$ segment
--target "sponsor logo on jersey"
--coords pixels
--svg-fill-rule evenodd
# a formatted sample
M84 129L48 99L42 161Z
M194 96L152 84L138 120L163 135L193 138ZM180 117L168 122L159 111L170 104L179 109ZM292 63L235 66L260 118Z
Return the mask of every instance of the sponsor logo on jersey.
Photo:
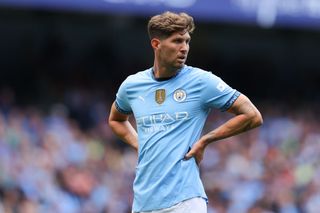
M167 113L162 113L139 117L136 119L137 125L144 133L151 134L156 132L167 131L173 129L177 124L177 122L184 122L184 121L189 119L189 113L187 112L176 112L171 114Z
M166 113L155 114L146 116L139 117L136 119L137 123L138 126L142 125L146 125L146 126L150 125L159 124L169 124L173 123L177 121L187 120L189 117L189 113L187 112L176 112L172 114Z
M155 100L158 104L162 104L165 100L166 96L166 92L165 89L158 89L157 91L156 89L155 96Z
M184 101L186 98L186 92L182 89L177 89L174 93L173 97L175 101L180 102Z

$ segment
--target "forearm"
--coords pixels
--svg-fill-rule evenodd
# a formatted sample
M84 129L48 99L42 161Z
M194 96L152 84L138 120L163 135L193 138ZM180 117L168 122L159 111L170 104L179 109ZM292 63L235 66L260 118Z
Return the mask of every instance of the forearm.
M256 108L250 101L248 98L243 95L234 103L234 106L228 111L235 114L235 116L222 125L205 135L201 139L204 143L206 145L212 142L236 135L244 132L259 126L262 124L262 117L260 113Z
M237 115L222 125L205 135L196 143L195 143L190 151L185 155L185 160L189 159L194 156L196 160L197 163L199 164L203 158L204 151L206 147L209 143L223 139L246 131L256 127L262 124L262 118L259 112L257 110L253 112L248 114L241 114Z
M251 121L251 120L244 115L238 115L212 131L202 137L201 140L203 140L206 145L212 142L236 135L249 130L256 127Z
M138 150L138 138L136 130L134 129L128 120L124 121L109 121L109 125L115 134L123 141L131 146L137 150Z

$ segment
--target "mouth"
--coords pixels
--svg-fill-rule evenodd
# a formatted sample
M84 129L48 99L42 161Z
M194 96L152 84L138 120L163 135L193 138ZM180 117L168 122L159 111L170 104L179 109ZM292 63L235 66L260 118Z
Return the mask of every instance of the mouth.
M177 58L179 62L185 62L186 60L186 56L180 56Z

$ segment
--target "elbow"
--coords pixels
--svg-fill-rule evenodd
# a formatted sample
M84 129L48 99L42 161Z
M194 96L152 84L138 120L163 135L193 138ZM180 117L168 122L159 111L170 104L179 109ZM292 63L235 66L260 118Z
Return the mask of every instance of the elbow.
M107 123L112 130L113 130L115 125L116 125L114 120L113 120L109 118L107 122Z
M111 116L109 116L106 120L105 118L106 124L109 124L107 125L111 126L111 121L112 123Z
M111 115L107 120L106 122L109 126L112 130L115 124L115 122L111 117Z
M261 126L263 123L263 119L261 113L256 109L252 110L251 112L247 113L247 123L248 121L247 129L251 129Z
M261 113L257 110L256 110L252 117L252 128L255 128L261 126L263 123L263 119Z
M110 120L108 120L108 125L112 132L115 133L117 132L117 127L119 127L119 122L117 122L113 120L108 119Z

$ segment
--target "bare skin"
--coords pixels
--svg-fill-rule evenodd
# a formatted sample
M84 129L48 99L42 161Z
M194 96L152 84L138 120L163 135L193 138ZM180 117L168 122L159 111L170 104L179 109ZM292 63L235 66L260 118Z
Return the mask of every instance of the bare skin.
M213 142L229 137L236 135L254 128L260 126L263 122L261 114L251 102L245 95L240 95L237 99L229 109L228 112L235 114L235 116L217 128L211 131L205 135L200 138L193 146L191 150L185 155L185 161L193 157L194 157L198 165L202 161L205 149L207 145Z
M156 78L163 78L170 77L176 74L177 71L184 66L189 50L189 43L191 38L188 32L182 33L177 32L165 39L152 38L151 45L154 50L155 59L154 60L154 74ZM138 138L137 133L130 123L129 120L129 115L123 114L118 111L113 102L111 109L109 117L109 125L115 134L122 140L126 143L133 147L134 149L138 150Z
M115 103L113 103L111 109L109 117L109 125L115 134L122 140L126 143L133 147L137 152L138 149L138 136L136 131L133 127L129 121L129 115L123 114L118 111L115 106Z
M207 145L213 142L239 134L259 126L263 123L262 117L260 113L257 109L245 95L240 95L227 112L234 114L235 116L217 128L202 137L195 143L190 151L186 154L185 159L187 160L194 157L199 165L201 161L202 161L205 149ZM177 32L165 39L155 38L151 39L151 45L154 51L154 74L156 78L164 78L173 76L177 73L179 69L183 67L186 61L189 51L190 36L188 32ZM137 133L128 120L130 116L120 113L116 108L114 103L111 108L109 119L109 125L118 137L138 151L138 141Z
M191 38L188 32L184 33L176 33L165 39L152 38L151 42L151 46L153 47L155 55L154 64L154 74L156 78L161 78L170 77L176 74L177 71L184 66L185 62L186 62L189 51L189 45Z

